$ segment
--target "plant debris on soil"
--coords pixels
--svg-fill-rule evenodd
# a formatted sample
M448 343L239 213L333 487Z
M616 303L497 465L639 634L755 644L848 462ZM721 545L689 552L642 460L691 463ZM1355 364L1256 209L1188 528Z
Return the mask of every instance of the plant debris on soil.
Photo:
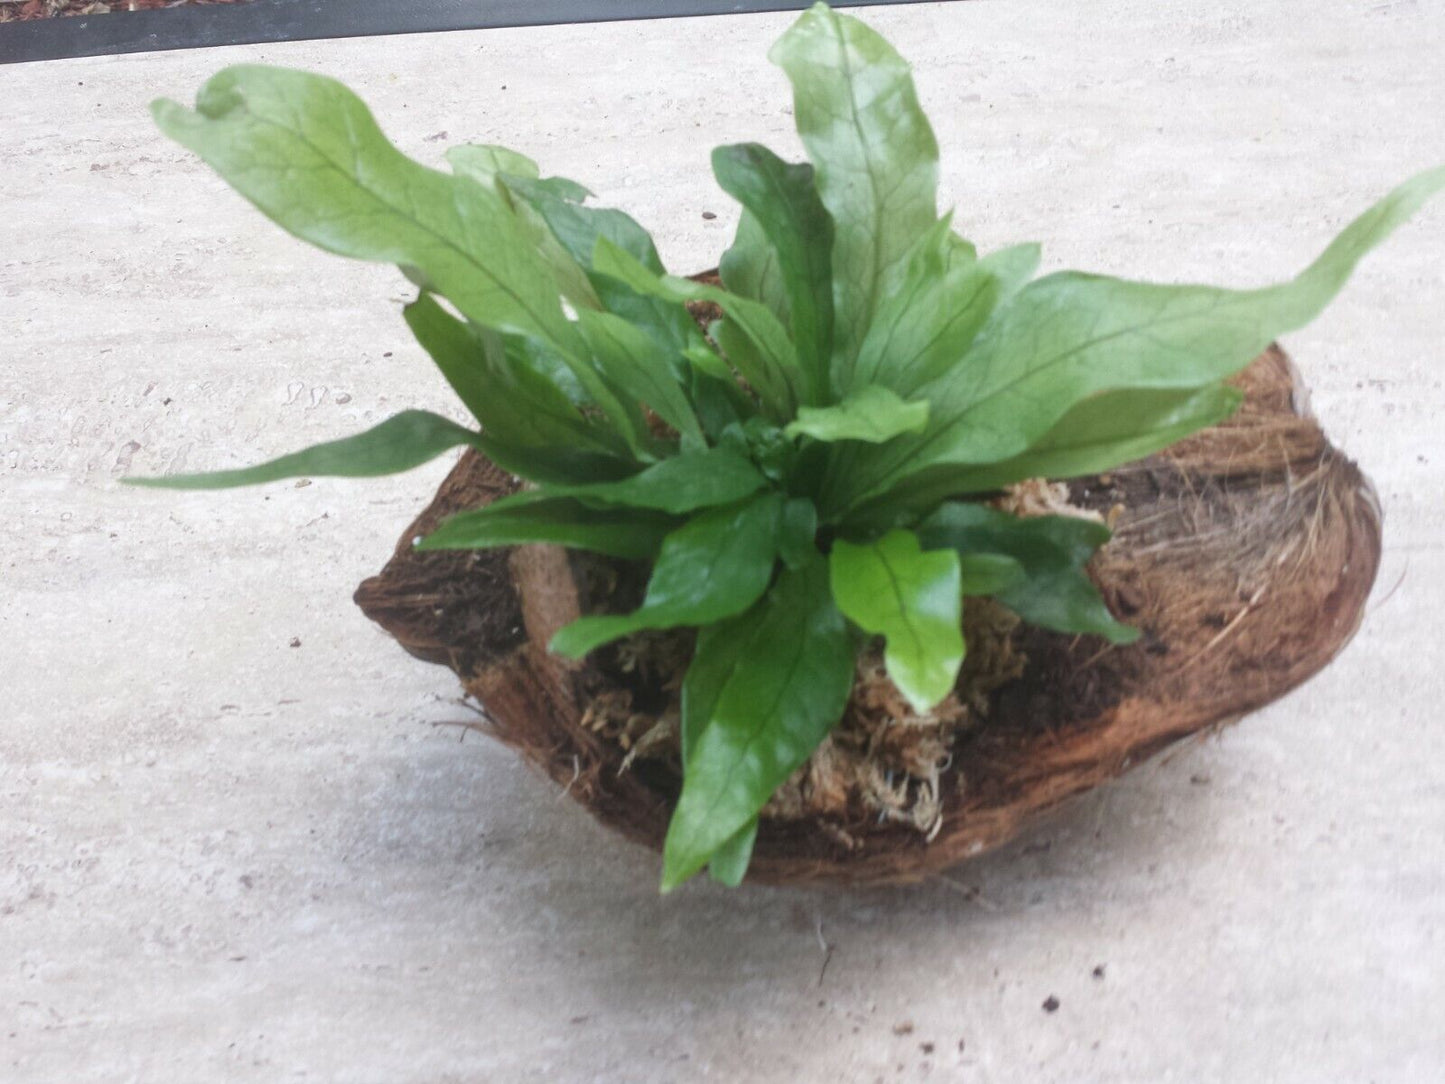
M120 12L161 10L185 6L244 3L248 0L0 0L0 22L27 21L55 17L82 16Z

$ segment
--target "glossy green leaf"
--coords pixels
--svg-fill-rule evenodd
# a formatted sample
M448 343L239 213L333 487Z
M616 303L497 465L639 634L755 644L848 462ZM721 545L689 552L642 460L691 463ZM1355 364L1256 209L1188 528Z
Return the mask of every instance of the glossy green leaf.
M1402 185L1347 227L1313 264L1290 282L1258 290L1238 291L1198 286L1162 286L1070 272L1050 275L1025 287L985 330L965 361L924 389L935 410L926 434L898 442L867 465L852 482L859 496L872 495L903 478L939 463L985 464L1023 454L1077 404L1098 393L1129 388L1188 389L1211 385L1243 368L1277 336L1310 322L1334 296L1360 259L1445 185L1445 166L1421 174Z
M445 155L455 174L469 177L496 192L525 226L529 239L552 269L560 292L576 308L597 308L599 302L583 268L551 234L541 216L523 201L515 198L505 182L506 178L521 179L535 183L539 191L579 201L591 195L584 187L562 178L540 179L539 167L533 160L507 148L495 145L461 145L449 149Z
M1232 415L1244 398L1241 391L1218 383L1199 390L1137 389L1101 393L1080 403L1062 417L1044 437L1019 456L996 463L952 470L946 491L927 495L935 501L951 496L995 490L1028 478L1064 479L1103 472L1158 452L1195 432L1218 423Z
M882 300L853 365L839 368L838 387L845 391L878 383L906 396L960 362L994 308L1000 285L987 265L975 260L970 247L951 234L946 217L913 248L902 270L900 283Z
M952 547L961 555L994 554L1012 558L1023 567L1025 578L997 592L996 597L1026 621L1055 631L1098 634L1115 643L1129 643L1138 638L1140 630L1120 623L1112 616L1085 568L1093 554L1111 535L1101 523L1079 518L1054 516L1020 518L974 503L952 502L942 505L919 526L917 533L925 548Z
M836 314L836 353L850 359L862 342L883 297L885 280L913 245L935 223L938 148L930 126L919 105L909 66L880 35L860 22L818 3L801 17L774 46L769 57L784 69L793 86L796 126L817 173L817 189L836 226L832 260Z
M541 337L567 351L581 347L562 310L552 273L528 239L525 229L496 192L471 179L428 169L406 158L387 140L362 102L341 84L326 77L285 69L245 65L225 69L208 81L198 94L195 112L164 99L153 104L154 119L166 134L199 155L266 215L303 240L340 255L412 267L473 322L505 331Z
M423 464L460 445L486 446L481 435L438 415L420 410L406 410L360 434L324 443L248 468L147 478L125 478L124 483L146 487L174 489L217 489L259 484L288 478L330 476L343 477L373 477L406 471Z
M700 643L694 666L707 663L704 648L726 651L732 662L719 686L711 716L696 735L685 762L683 789L664 844L663 892L672 890L693 875L754 818L776 788L804 761L839 720L851 690L854 670L854 647L843 618L830 597L827 563L820 558L802 569L782 571L769 594L744 618L722 627L728 633Z
M656 341L634 325L611 313L583 311L579 313L579 326L603 374L624 393L647 405L664 421L680 433L685 445L702 446L705 442L703 431L680 381L680 374L666 351Z
M758 819L754 819L715 851L708 864L709 877L727 887L737 887L742 883L751 860L758 829Z
M965 652L962 630L962 586L958 554L951 547L924 553L916 535L900 528L867 545L855 545L839 539L834 545L829 559L832 596L842 613L865 631L885 638L885 664L890 678L916 711L925 713L950 694Z
M748 460L729 450L715 447L700 451L683 451L622 480L591 485L547 486L548 495L573 497L606 504L654 509L679 514L702 508L733 503L749 496L765 486L766 480Z
M747 352L736 348L728 358L768 406L774 417L789 417L798 401L800 377L796 352L785 328L765 305L707 284L655 273L604 236L598 240L592 261L595 269L624 283L635 291L676 303L691 301L708 301L718 304L726 315L725 325L732 324L749 345ZM720 340L724 353L728 353L728 346Z
M813 167L806 164L788 164L759 143L717 147L712 154L713 171L722 189L739 201L755 220L775 253L786 296L789 327L803 373L803 398L808 404L822 402L830 387L829 367L834 323L831 260L834 225L815 188Z
M532 490L503 498L486 507L457 514L419 542L418 550L479 549L534 543L552 543L626 559L646 559L656 556L666 535L678 524L676 518L648 511L591 508L576 499L552 497Z
M786 288L777 251L769 240L758 220L745 207L741 213L733 243L720 258L718 272L724 286L729 292L764 303L785 327L790 327L791 319Z
M619 455L625 454L625 447L617 436L590 422L555 384L510 350L500 334L471 326L451 315L431 295L423 294L403 310L406 322L455 392L482 425L485 435L514 447L560 447Z
M567 656L580 657L602 645L642 630L708 625L746 611L767 589L775 565L782 496L767 492L741 504L706 510L667 536L663 542L642 605L630 614L583 616L565 627L552 638L551 650Z
M927 424L930 405L925 401L907 402L886 387L869 385L852 392L833 406L817 408L801 407L795 420L783 430L789 437L806 436L825 442L854 441L882 443L902 434L921 432Z

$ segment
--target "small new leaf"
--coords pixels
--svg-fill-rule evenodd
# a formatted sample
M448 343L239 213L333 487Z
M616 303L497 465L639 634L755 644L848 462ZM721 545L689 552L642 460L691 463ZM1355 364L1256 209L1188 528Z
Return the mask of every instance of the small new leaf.
M802 407L798 410L797 419L784 429L788 437L808 436L821 441L836 442L845 440L882 443L902 434L921 432L927 424L930 409L927 401L907 402L886 387L869 385L850 394L834 405L820 408Z
M829 558L832 595L841 612L866 632L885 637L885 662L890 678L918 713L927 712L951 692L966 649L962 634L962 589L959 557L951 548L924 553L916 535L901 528L866 546L836 541Z

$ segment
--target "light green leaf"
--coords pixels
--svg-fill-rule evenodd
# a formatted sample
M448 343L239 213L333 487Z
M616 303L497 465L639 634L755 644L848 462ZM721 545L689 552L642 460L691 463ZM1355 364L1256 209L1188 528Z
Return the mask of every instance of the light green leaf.
M804 14L773 47L769 58L782 67L793 85L796 126L817 172L817 189L836 226L832 259L836 321L835 352L844 359L854 356L883 297L885 280L913 245L936 221L937 143L919 104L908 64L872 29L819 3Z
M1336 294L1360 259L1445 185L1445 166L1418 175L1396 189L1345 229L1317 260L1290 282L1257 290L1237 291L1201 286L1161 286L1069 272L1051 275L1026 286L984 331L964 362L925 389L935 411L926 434L900 441L863 466L853 484L859 496L871 495L907 476L940 463L985 464L1020 455L1043 436L1075 405L1095 394L1129 388L1188 389L1214 384L1246 366L1276 337L1310 322Z
M782 496L768 492L738 505L706 510L667 536L663 542L642 605L630 614L583 616L562 629L553 637L550 650L578 659L601 645L642 630L708 625L746 611L766 590L775 564Z
M288 478L328 476L347 477L373 477L406 471L427 462L457 445L487 446L481 435L438 415L420 410L406 410L360 434L316 445L249 468L158 477L122 479L127 484L156 488L179 489L220 489L264 483Z
M712 154L713 170L721 187L738 201L755 220L776 254L787 300L791 334L803 373L803 402L815 404L824 400L830 389L829 367L834 323L831 258L834 226L814 187L813 167L806 164L788 164L759 143L717 147Z
M534 490L503 498L484 508L461 513L450 518L416 546L421 550L478 549L534 543L552 543L626 559L647 559L656 556L667 533L678 524L675 518L647 511L591 508L576 499L552 497Z
M508 189L525 201L539 213L553 234L573 258L586 269L593 270L592 257L599 238L605 237L659 276L664 270L652 239L645 229L626 213L616 209L586 207L557 195L545 182L507 176L504 181Z
M732 662L721 685L709 720L696 736L684 765L684 785L664 845L663 892L671 891L694 874L755 817L776 788L806 759L839 720L851 690L854 668L854 649L844 621L829 595L827 563L820 558L800 570L784 570L765 599L744 617L722 627L727 633L702 642L694 666L706 661L702 649L726 650Z
M996 597L1026 621L1055 631L1096 634L1122 645L1138 639L1139 630L1116 621L1084 569L1094 553L1111 535L1102 524L1079 518L1055 516L1019 518L974 503L952 502L942 505L919 526L917 534L926 548L951 547L963 555L994 554L1012 558L1023 567L1025 578L996 592Z
M950 694L966 649L962 634L962 589L959 558L952 548L923 552L916 534L898 528L869 545L856 545L838 539L829 555L832 596L843 614L868 633L885 637L885 662L890 678L916 711L925 713Z
M790 417L796 405L801 380L796 352L785 328L765 305L733 294L717 287L669 276L660 276L603 236L598 240L592 263L595 269L618 280L637 292L677 303L689 301L710 301L720 306L735 329L747 342L747 351L736 347L728 359L751 385L775 419ZM728 346L720 340L724 352L728 353Z
M552 273L527 238L525 229L496 192L472 180L429 169L406 158L389 143L362 102L337 81L304 72L250 65L227 68L208 81L198 94L196 112L164 99L153 104L154 118L165 133L202 157L244 196L285 229L316 246L340 255L413 267L435 291L449 298L462 314L481 325L542 338L567 351L581 348L577 336L562 311Z
M801 407L795 420L783 430L788 437L808 436L821 441L834 442L847 440L882 443L902 434L921 432L927 424L930 406L926 401L906 402L893 391L878 385L869 385L852 392L835 405L821 408Z
M683 451L622 480L588 485L556 485L545 487L550 496L566 496L608 504L654 509L679 514L701 508L733 503L751 495L766 485L766 480L749 461L736 453L722 448L710 448L700 451Z
M713 855L708 864L709 877L727 887L738 887L744 879L750 863L758 829L758 821L755 817L751 822L720 847Z
M705 440L700 424L679 381L679 373L665 349L643 331L622 318L610 313L584 311L579 313L579 326L603 374L624 393L652 408L657 415L681 434L685 444L701 447Z

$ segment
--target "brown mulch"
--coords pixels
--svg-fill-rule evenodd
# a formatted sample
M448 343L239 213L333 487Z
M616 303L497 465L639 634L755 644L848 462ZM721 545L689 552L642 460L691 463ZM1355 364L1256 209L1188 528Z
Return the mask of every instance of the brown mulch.
M196 4L227 4L245 2L245 0L0 0L0 23L14 21L26 21L53 17L89 15L106 13L165 9Z

